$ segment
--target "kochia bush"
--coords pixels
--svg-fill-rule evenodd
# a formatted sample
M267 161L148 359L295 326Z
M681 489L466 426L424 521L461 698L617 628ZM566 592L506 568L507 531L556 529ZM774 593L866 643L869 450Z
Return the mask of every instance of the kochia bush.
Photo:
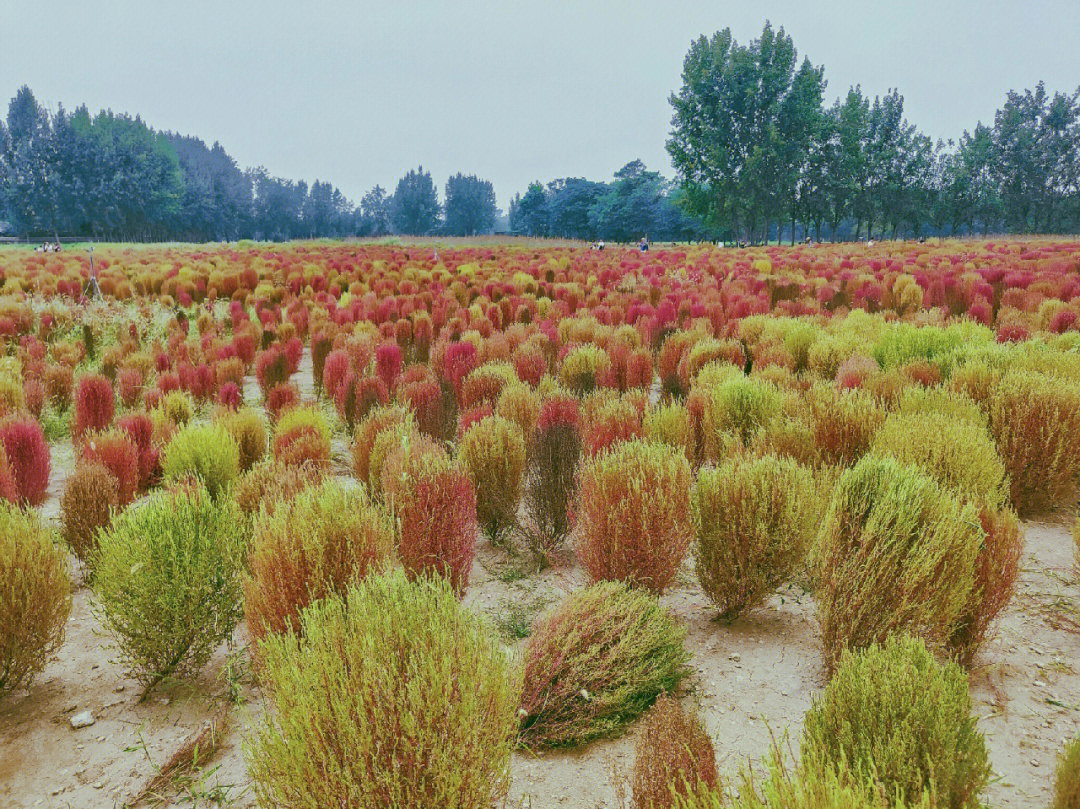
M60 503L61 530L65 540L79 560L86 560L96 546L95 531L108 525L114 511L119 508L119 484L110 471L100 463L82 461L77 464L75 470L67 482Z
M390 515L371 502L364 487L346 489L336 481L329 480L281 503L271 512L263 512L255 521L251 548L248 558L249 575L245 578L245 612L251 637L258 639L268 632L298 631L300 611L313 601L334 593L343 593L348 584L357 582L388 558L394 547L395 531Z
M225 428L219 424L188 426L175 435L165 449L162 462L164 475L167 481L174 482L187 478L196 478L204 485L211 497L217 497L224 493L239 473L239 451L235 441Z
M50 467L50 451L40 424L37 420L12 416L0 420L0 443L3 447L14 483L18 503L34 506L41 505L45 500L48 486Z
M845 763L873 776L888 795L897 794L914 801L932 787L938 806L950 809L974 809L982 805L978 797L991 775L983 735L977 728L965 673L954 663L939 664L919 639L898 637L853 654L846 651L830 683L805 717L802 745L802 759L837 766Z
M316 602L302 614L301 634L271 635L261 644L260 680L270 708L245 750L257 797L267 805L319 807L457 807L461 809L487 809L503 799L509 785L509 763L514 740L518 680L506 656L476 616L458 604L451 587L437 578L408 581L400 570L370 577L344 594Z
M476 492L478 521L491 539L498 539L504 531L515 524L526 460L526 446L521 430L512 422L499 416L489 416L476 423L465 433L459 448L460 456L468 469Z
M1054 793L1053 802L1050 809L1074 809L1080 805L1080 735L1067 743L1059 755L1055 774Z
M621 582L602 582L572 594L555 609L538 619L524 650L524 685L520 703L521 743L531 748L575 746L623 731L626 724L648 709L661 693L672 693L688 671L689 656L684 647L685 629L675 622L651 595L631 589Z
M115 396L111 382L105 376L97 374L89 374L80 378L75 389L75 416L71 426L73 438L78 439L89 430L102 431L112 423L115 407Z
M40 672L62 643L66 622L71 610L71 588L66 554L55 545L49 532L35 512L25 511L7 502L0 502L0 643L0 699L13 690L24 687Z
M907 631L919 634L930 645L941 647L954 632L973 589L976 558L984 538L974 506L963 504L929 477L890 458L866 457L841 475L819 533L817 550L818 608L826 665L833 671L844 649L856 649L885 641L890 635Z
M676 698L662 694L645 715L642 729L635 746L635 757L632 784L632 806L636 809L670 809L677 799L717 787L719 781L713 745L703 724L697 716L684 710Z
M579 418L577 401L569 396L554 396L543 403L537 421L537 426L526 485L525 502L528 519L527 536L532 550L544 559L564 544L570 532L570 510L576 491L576 476L581 450L581 442L578 432Z
M805 557L820 515L817 507L814 480L811 471L790 460L767 455L762 457L730 460L716 468L706 467L700 471L692 492L693 515L699 541L696 547L695 568L703 590L725 617L734 618L743 611L761 605L776 587L792 576Z
M592 580L623 580L661 594L673 578L686 553L693 531L690 515L691 471L684 455L669 446L630 440L584 463L580 472L578 516L579 532L576 554Z
M323 468L329 466L331 451L331 430L324 416L315 406L299 406L286 411L275 424L272 444L273 456L280 463L296 465L307 463Z
M245 540L243 521L230 499L212 499L203 488L193 487L155 495L137 508L128 509L115 518L109 530L100 534L98 546L91 559L96 613L115 639L122 660L147 691L166 677L192 677L200 671L219 644L230 636L242 613L241 573Z

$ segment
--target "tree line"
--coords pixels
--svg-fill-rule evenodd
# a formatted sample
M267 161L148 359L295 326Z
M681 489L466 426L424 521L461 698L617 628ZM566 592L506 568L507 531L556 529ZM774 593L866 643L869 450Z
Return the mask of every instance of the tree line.
M92 116L84 104L70 114L61 107L51 114L24 85L11 100L5 121L0 121L0 220L12 234L50 238L59 235L133 241L165 240L210 241L247 238L278 239L441 233L468 236L493 231L498 214L492 183L472 175L455 174L447 182L442 205L430 174L421 168L406 173L392 195L377 185L355 205L333 184L317 180L311 184L272 176L264 167L242 170L218 142L209 147L200 138L153 130L138 117L105 111Z
M824 105L824 69L805 58L800 63L791 37L766 23L760 37L743 46L726 29L693 42L684 61L681 89L670 97L673 113L667 149L674 164L685 210L722 237L754 241L795 235L834 238L894 237L1002 232L1076 233L1080 228L1080 87L1073 93L1049 93L1041 82L1032 90L1010 91L991 124L980 123L954 141L933 141L904 117L904 98L897 90L869 99L857 85L830 106Z

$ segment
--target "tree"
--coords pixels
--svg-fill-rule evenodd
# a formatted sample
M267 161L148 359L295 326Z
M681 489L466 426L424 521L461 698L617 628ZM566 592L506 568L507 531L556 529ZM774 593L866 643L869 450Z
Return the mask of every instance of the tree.
M729 28L693 42L684 62L681 90L669 99L674 109L671 137L666 144L676 169L688 210L712 226L748 237L767 237L771 223L776 223L794 207L800 172L806 161L808 130L812 130L824 84L822 70L804 61L797 74L795 68L797 55L790 36L766 23L760 38L743 47L734 40Z
M492 232L497 214L496 199L492 184L473 175L466 176L459 173L447 179L445 194L445 231L451 235L468 236Z
M361 236L383 236L391 233L391 206L392 200L381 186L376 185L373 189L366 193L360 202L360 220L358 230Z
M416 170L411 170L398 182L393 198L391 209L391 218L395 232L410 235L424 235L432 233L438 227L440 210L436 189L429 172L425 172L421 166Z
M517 194L511 203L509 213L509 225L511 233L518 235L535 236L544 237L549 235L549 223L548 202L544 187L538 182L532 182L523 197Z

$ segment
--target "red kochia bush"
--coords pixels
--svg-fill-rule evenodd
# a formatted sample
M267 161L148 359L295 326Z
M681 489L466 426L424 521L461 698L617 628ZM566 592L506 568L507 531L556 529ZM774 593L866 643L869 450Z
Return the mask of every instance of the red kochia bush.
M632 806L636 809L669 809L676 804L676 796L684 798L698 793L704 788L715 788L719 782L713 745L704 726L698 717L685 711L675 698L662 694L644 716L642 731L635 746L635 759L632 783Z
M159 450L153 446L153 437L154 429L152 419L144 412L132 412L121 417L117 422L117 427L125 433L135 444L138 450L139 490L146 490L156 479L160 471L159 462Z
M13 416L0 421L0 441L7 456L15 486L17 503L37 506L44 502L48 486L50 466L50 452L40 424L35 420Z
M327 396L331 398L335 398L339 386L350 372L350 362L348 354L342 350L334 350L327 355L323 366L321 379L323 388Z
M388 459L382 480L387 502L391 503L400 522L399 557L410 579L434 572L447 579L460 597L467 587L474 553L477 528L475 491L467 469L459 462L422 444L417 448L403 447L395 450Z
M690 544L693 529L690 514L691 471L684 454L670 446L640 441L626 441L585 463L580 471L577 556L593 580L622 580L661 594L673 578Z
M119 504L122 508L132 501L140 483L139 451L136 443L121 430L114 430L102 433L88 433L82 449L81 460L85 463L96 463L104 466L117 481L117 493Z
M114 415L115 401L112 385L107 378L99 374L88 374L79 379L75 393L75 418L72 424L71 431L74 438L79 439L89 430L100 431L106 429L111 423Z
M271 389L280 384L287 382L289 375L289 360L281 349L276 346L272 346L259 354L256 360L256 375L260 386L265 396Z

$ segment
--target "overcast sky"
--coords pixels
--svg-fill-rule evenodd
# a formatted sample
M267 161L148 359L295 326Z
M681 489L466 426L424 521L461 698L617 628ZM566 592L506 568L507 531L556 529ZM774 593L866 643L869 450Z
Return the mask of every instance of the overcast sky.
M532 180L574 175L603 180L635 157L668 175L672 171L664 147L670 123L669 94L678 89L683 58L693 37L729 26L741 44L757 37L766 18L792 35L799 54L825 66L827 104L858 82L870 96L897 87L905 97L907 117L934 139L954 137L980 120L990 121L1008 89L1032 87L1041 78L1050 89L1074 90L1080 83L1080 0L914 0L910 2L683 2L675 0L592 3L512 2L284 2L109 0L2 0L0 41L0 92L6 100L25 82L50 109L59 103L138 114L151 126L220 141L242 167L261 165L280 177L330 180L355 201L376 182L392 191L401 174L420 163L432 171L441 195L447 176L460 170L493 180L500 207Z

